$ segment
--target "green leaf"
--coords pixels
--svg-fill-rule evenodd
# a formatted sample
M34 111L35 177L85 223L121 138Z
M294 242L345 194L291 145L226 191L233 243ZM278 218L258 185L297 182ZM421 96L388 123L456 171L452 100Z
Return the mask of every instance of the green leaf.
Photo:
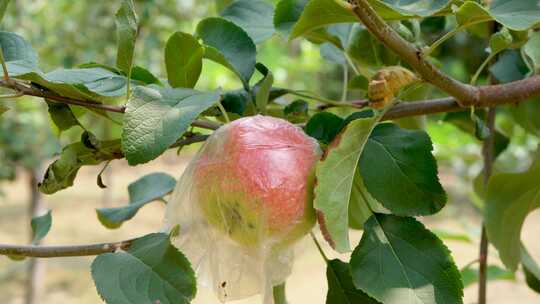
M373 68L379 68L383 66L389 66L398 64L399 58L391 51L370 34L368 30L363 27L358 26L358 27L353 28L350 41L346 50L348 55L361 66L365 66Z
M348 231L349 226L348 219L349 205L352 198L356 169L361 155L369 136L380 116L370 118L358 119L350 123L343 132L333 141L324 158L316 165L316 181L314 207L317 210L319 222L327 240L335 250L342 253L350 250Z
M140 208L153 201L157 200L170 193L174 188L176 184L176 180L168 174L162 173L154 173L145 176L132 183L128 186L129 198L129 205L118 208L103 208L97 209L98 218L103 225L111 229L119 228L124 222L134 217Z
M486 22L492 20L492 18L488 11L480 4L473 1L465 1L458 9L455 14L457 22L461 26L466 26L477 23Z
M143 83L144 84L156 84L160 85L161 84L160 80L149 71L146 69L142 67L138 66L133 66L131 72L131 79L135 81L139 81Z
M5 13L7 9L8 3L9 5L10 0L0 0L0 23L1 23L4 17Z
M48 111L52 121L56 126L60 132L70 129L72 127L80 125L79 122L68 105L59 103L52 102L51 100L47 102L48 107Z
M337 135L341 131L342 127L343 119L336 115L332 113L328 112L322 112L314 115L308 122L305 127L305 132L310 136L326 144L330 143Z
M169 84L173 87L193 88L197 82L200 76L202 68L202 61L204 53L204 49L197 40L192 35L180 32L176 32L168 39L165 49L165 60Z
M69 145L63 148L60 158L53 162L47 169L43 180L38 186L41 192L47 194L52 194L58 191L72 186L79 169L83 166L92 165L96 165L104 161L121 158L123 156L120 147L120 140L115 140L98 142L94 139L88 139L89 135L85 132L82 137L81 142L77 142Z
M309 0L282 0L277 4L274 16L274 26L283 36L288 37L291 33L294 26L298 21L303 11Z
M270 93L274 79L272 72L265 66L263 64L257 63L256 67L259 72L264 76L256 85L257 90L256 95L256 105L258 109L263 115L266 114L266 107L269 101Z
M496 54L508 48L512 45L513 41L513 38L507 28L503 28L498 32L492 35L489 42L490 45L490 49L492 54Z
M506 83L522 79L529 73L529 69L525 62L524 62L520 53L518 50L511 49L503 51L498 57L497 62L491 66L489 70L494 77L501 83Z
M510 29L518 31L521 30L526 30L540 23L540 3L536 0L495 0L491 2L490 12L494 19Z
M115 21L117 30L118 47L116 64L118 68L125 72L128 75L130 75L133 62L135 45L138 29L138 18L135 11L133 0L123 0L121 6L117 12Z
M435 213L444 207L446 200L446 194L439 182L436 161L431 152L433 148L429 136L423 130L409 130L403 129L394 124L384 123L375 127L364 148L359 164L360 171L366 187L370 194L385 207L397 215L426 215Z
M491 177L487 188L486 205L484 214L487 233L491 243L497 248L500 257L505 266L511 270L515 271L520 260L521 249L521 229L528 214L534 210L540 207L540 185L538 182L540 179L540 152L537 152L536 159L528 170L520 173L499 173Z
M524 45L523 50L524 52L529 58L532 62L533 66L533 70L536 74L540 74L540 32L533 32L528 42Z
M167 235L161 234L151 234L134 241L128 250L103 254L97 257L92 264L92 276L98 292L107 304L136 304L163 303L188 304L196 295L196 281L194 272L187 258L172 245Z
M445 0L413 0L407 1L385 0L369 0L370 3L380 16L386 19L405 19L413 17L427 17L449 10L450 5L455 1Z
M244 87L248 85L250 79L253 74L256 62L256 46L246 32L241 28L229 21L221 18L206 18L198 24L196 32L198 37L202 39L205 45L205 58L215 61L230 69L237 74L244 84Z
M22 37L14 33L8 32L0 31L0 43L9 74L11 76L15 76L33 71L37 69L38 61L37 53L33 49L29 42Z
M353 23L359 21L350 10L345 7L345 2L340 2L341 4L334 0L311 0L305 6L301 15L298 21L294 26L290 35L290 40L301 36L309 32L325 26L327 25L339 23Z
M286 106L284 107L283 112L285 116L290 122L297 123L307 120L308 116L309 107L308 103L304 100L299 99L292 102Z
M375 214L365 225L364 233L360 242L352 254L350 264L353 281L355 286L382 303L389 304L415 303L422 304L426 303L449 304L463 303L463 287L459 272L446 246L437 237L414 218L407 218L390 215Z
M514 273L507 270L503 268L493 265L487 265L487 278L488 282L501 280L514 281L515 277ZM469 286L478 282L479 280L479 272L478 267L469 266L462 270L461 271L462 281L465 288L469 287Z
M530 255L527 249L522 245L521 254L521 261L527 284L530 288L540 294L540 267L534 260Z
M166 88L162 89L146 87L136 87L131 95L127 105L124 117L122 140L122 149L130 165L142 164L154 159L163 153L171 145L182 136L193 121L203 112L214 105L219 101L220 91L208 92L201 92L189 89L172 89Z
M33 244L37 244L47 235L50 230L52 223L51 209L47 213L41 216L32 218L31 223L33 239Z
M540 111L540 98L535 98L531 100L521 103L516 106L511 108L510 110L514 118L514 121L518 124L528 132L540 138L540 121L538 118Z
M232 3L221 12L222 17L234 23L246 31L255 44L259 44L272 37L275 31L273 22L274 8L271 4L263 0L237 0Z
M356 75L350 80L348 84L348 88L354 90L360 90L366 92L367 92L369 84L369 80L365 77L361 75Z
M334 260L328 261L326 274L328 285L328 291L326 299L326 304L377 304L378 302L370 297L365 293L363 291L356 288L353 283L350 271L349 264L335 258Z

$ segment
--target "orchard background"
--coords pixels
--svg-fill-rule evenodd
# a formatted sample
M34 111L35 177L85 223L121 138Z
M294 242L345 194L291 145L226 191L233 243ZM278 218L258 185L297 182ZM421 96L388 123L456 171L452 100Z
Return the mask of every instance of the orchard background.
M394 119L403 137L414 129L430 136L438 169L438 176L447 199L435 188L426 189L428 201L411 203L380 200L394 215L416 217L450 249L460 276L449 275L447 284L456 286L450 298L423 298L424 303L460 303L461 283L464 287L463 303L539 303L540 268L523 254L518 238L522 222L521 240L534 261L540 261L538 197L540 175L531 164L538 150L540 127L540 80L536 75L540 70L540 4L533 0L453 1L409 1L408 5L393 1L292 0L272 1L255 0L219 1L150 0L142 1L37 1L15 0L0 2L2 11L7 7L1 26L0 42L8 72L3 81L0 114L0 244L20 246L31 244L71 246L129 240L161 230L164 208L159 200L146 204L129 221L127 216L119 221L102 208L123 208L131 201L126 187L137 180L155 172L164 172L177 179L210 130L226 121L217 100L232 119L257 113L278 116L305 127L306 132L320 141L324 149L333 139L345 117L372 107ZM33 252L25 251L0 258L0 302L5 303L100 303L90 271L93 256L37 260L20 257ZM122 113L128 90L133 98L138 86L148 87L158 82L175 87L194 87L200 91L221 96L189 120L195 128L174 131L161 143L128 151L120 140L127 131ZM348 288L332 285L334 293L329 295L325 261L308 236L299 243L294 271L286 286L288 303L344 303L335 295L341 291L351 303L357 303ZM85 159L75 178L57 175L43 180L45 172L66 146L77 142L94 147L93 152L106 154ZM209 32L218 28L235 33L241 49L233 51L218 43L213 46L226 55L226 61L202 59L202 46L212 44L198 27L202 19L221 16L207 22ZM348 243L353 250L362 238L362 223L350 216L350 241L342 233L332 232L338 248ZM91 73L77 83L71 75L42 76L37 71L49 72L59 68L104 69L97 76ZM328 245L316 225L314 233L327 257L350 261L351 253L338 253ZM486 211L482 172L486 168L495 178L487 197L494 209ZM218 303L210 290L199 288L194 303ZM404 185L387 179L383 190L367 185L369 193L389 193ZM425 145L415 150L421 157L409 160L421 167L430 162ZM398 303L382 296L389 290L354 289L365 292L385 303ZM479 93L463 84L482 85L510 83L508 87L491 87ZM382 158L376 177L395 171ZM366 6L370 6L391 25L391 30L383 27ZM482 259L488 234L498 237ZM494 211L513 206L503 219ZM348 175L351 168L338 168L336 176ZM401 298L416 293L414 288L404 288ZM441 288L441 282L428 280L427 287ZM503 172L529 172L518 176L505 176ZM487 299L482 299L483 285L488 281ZM248 61L256 46L256 65ZM485 221L489 222L487 235L480 229ZM194 66L181 61L192 55ZM259 303L258 297L238 303ZM408 69L387 69L398 64ZM360 26L363 20L372 33ZM200 74L197 69L198 61L203 62ZM389 71L394 80L379 71ZM427 172L428 184L435 181ZM356 199L348 197L345 207ZM387 48L377 41L386 39ZM135 80L126 87L127 77ZM502 262L498 250L504 250ZM192 38L196 31L200 39Z

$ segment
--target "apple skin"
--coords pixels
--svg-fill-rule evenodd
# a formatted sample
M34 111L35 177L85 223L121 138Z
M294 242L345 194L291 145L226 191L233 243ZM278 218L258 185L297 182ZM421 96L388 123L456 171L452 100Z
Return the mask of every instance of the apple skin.
M315 175L315 166L321 155L320 149L317 142L305 134L301 129L282 119L266 116L257 115L236 120L222 127L211 136L199 154L193 169L193 181L197 203L203 216L209 224L241 245L249 247L268 246L286 246L309 232L315 222L315 212L313 208L313 191Z

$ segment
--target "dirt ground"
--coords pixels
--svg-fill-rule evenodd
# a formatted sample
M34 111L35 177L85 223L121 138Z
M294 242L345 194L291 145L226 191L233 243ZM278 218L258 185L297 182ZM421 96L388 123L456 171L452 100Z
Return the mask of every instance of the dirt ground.
M95 208L102 207L102 192L96 185L96 175L100 168L94 167L81 170L74 187L45 198L48 208L53 209L53 226L45 241L47 245L76 244L93 243L120 240L139 236L157 231L161 226L164 209L162 203L153 203L143 208L134 219L126 223L118 230L108 230L101 225L96 217ZM102 303L94 288L89 269L92 258L47 259L45 287L45 293L40 303L47 304L62 304L66 303L89 304ZM291 304L309 303L316 304L325 302L326 286L325 265L312 242L307 239L300 243L293 274L288 281L287 286L288 299ZM24 175L15 182L2 187L8 196L0 197L0 243L23 244L27 242L30 226L26 213L28 197ZM179 177L189 157L178 157L172 153L148 166L130 167L120 161L113 163L114 179L104 181L113 188L112 201L114 206L127 204L127 185L145 174L160 171ZM464 202L451 201L451 203L441 214L424 220L428 227L455 232L476 231L480 220L466 207ZM0 303L9 304L22 304L25 290L25 264L0 257ZM540 296L529 290L524 284L523 275L518 272L516 281L500 281L489 283L489 304L507 304L512 303L527 304L540 303ZM525 227L523 237L533 256L540 261L540 212L536 212L528 218ZM446 240L445 242L452 252L460 268L477 257L477 244ZM206 304L219 303L210 290L200 288L194 304ZM465 303L475 303L476 295L476 284L465 290ZM261 303L258 297L232 303ZM442 179L448 189L452 189L453 178ZM352 236L352 242L356 244L362 235L356 231ZM491 249L490 260L497 264L495 249ZM326 252L331 255L331 249L325 245Z

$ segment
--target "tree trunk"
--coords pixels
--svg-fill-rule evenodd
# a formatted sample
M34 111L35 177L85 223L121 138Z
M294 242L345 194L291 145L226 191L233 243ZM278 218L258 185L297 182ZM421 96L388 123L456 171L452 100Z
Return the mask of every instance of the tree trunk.
M34 259L29 259L28 270L28 277L26 295L25 304L37 304L41 303L40 299L42 298L45 274L45 261L43 260L32 258ZM45 208L44 207L43 198L37 187L38 182L41 175L41 169L39 165L37 168L28 170L29 176L29 191L30 195L29 216L31 218L42 215ZM30 239L32 240L32 235L30 235Z

